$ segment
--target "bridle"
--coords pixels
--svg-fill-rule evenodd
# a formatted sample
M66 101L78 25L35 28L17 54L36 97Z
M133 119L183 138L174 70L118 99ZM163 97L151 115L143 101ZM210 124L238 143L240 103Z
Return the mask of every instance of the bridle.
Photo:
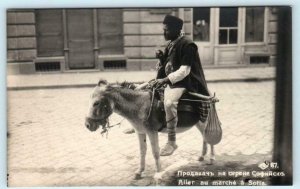
M118 125L121 125L122 122L125 118L120 121L119 123L112 125L110 125L109 120L110 115L113 113L112 109L109 109L104 116L100 116L103 118L95 118L94 116L98 114L93 113L93 116L91 117L86 117L86 121L95 123L97 126L97 127L96 131L99 127L100 124L102 127L101 135L103 136L106 132L106 137L108 134L109 129ZM99 81L98 85L99 87L101 83L100 82L102 81Z
M104 118L95 118L89 117L85 118L88 120L86 121L91 121L97 124L97 125L101 125L103 130L107 130L106 129L107 126L106 126L109 121L109 117L111 114L112 113L107 113L107 114L102 117Z
M108 132L111 128L121 124L125 118L122 119L119 123L112 125L111 126L109 122L109 118L111 114L112 113L109 113L104 116L105 117L98 119L100 118L89 118L91 117L85 118L88 120L86 121L91 121L96 123L97 125L101 125L102 127L101 135L103 136L105 133L107 138L108 135Z
M87 117L87 119L86 117L87 121L91 121L95 123L100 125L105 121L106 122L107 121L109 116L99 119L97 118L93 118Z

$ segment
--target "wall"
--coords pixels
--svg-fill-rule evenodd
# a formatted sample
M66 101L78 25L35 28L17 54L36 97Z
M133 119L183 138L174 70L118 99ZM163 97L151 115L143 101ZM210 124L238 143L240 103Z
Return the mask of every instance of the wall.
M276 54L277 48L277 43L278 29L277 24L278 26L278 9L274 7L270 7L269 11L269 15L268 32L268 49L270 53L270 63L271 65L275 65L277 56Z
M156 48L163 49L166 43L163 36L162 22L166 14L171 14L181 17L184 21L184 31L186 35L191 37L192 21L192 8L167 8L163 9L123 9L124 54L127 59L127 70L154 70L157 60L155 57L155 52ZM16 10L9 10L7 14L7 60L9 64L8 73L22 74L27 73L35 73L34 63L33 63L37 56L37 47L35 21L36 23L34 9L20 9ZM277 33L277 9L271 7L268 12L268 16L269 18L267 27L268 31L266 43L264 48L266 52L270 52L270 64L274 66L276 59Z
M124 33L124 50L125 54L129 59L128 64L131 69L138 69L145 70L154 69L157 61L155 58L155 49L164 49L166 42L163 36L163 31L162 22L166 14L170 14L180 16L178 9L124 9L123 13ZM191 9L187 8L184 12L184 16L185 24L184 24L186 35L191 35Z
M13 66L19 69L9 70L7 71L11 72L10 71L18 73L31 73L34 69L33 64L28 63L33 61L36 57L37 52L36 49L36 38L35 21L34 10L9 10L7 13L7 59L8 63L20 63L20 66Z

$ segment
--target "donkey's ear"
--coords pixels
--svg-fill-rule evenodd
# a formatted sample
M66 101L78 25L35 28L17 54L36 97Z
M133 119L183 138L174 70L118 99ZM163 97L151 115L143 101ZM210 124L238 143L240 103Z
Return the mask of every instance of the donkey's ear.
M108 83L106 80L102 79L100 79L97 85L99 86L103 85L107 85Z

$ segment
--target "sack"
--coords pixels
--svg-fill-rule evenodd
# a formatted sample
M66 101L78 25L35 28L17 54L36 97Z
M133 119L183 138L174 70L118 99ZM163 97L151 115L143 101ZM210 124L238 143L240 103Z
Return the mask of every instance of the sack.
M208 112L207 124L204 130L204 134L203 136L205 141L210 144L213 145L217 144L221 141L222 137L222 132L221 123L219 119L216 111L215 104L216 101L212 101L210 107L209 114Z

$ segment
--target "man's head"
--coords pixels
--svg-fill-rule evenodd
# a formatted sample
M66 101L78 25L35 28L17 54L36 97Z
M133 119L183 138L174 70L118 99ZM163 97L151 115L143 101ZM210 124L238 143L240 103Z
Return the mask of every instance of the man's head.
M171 15L166 15L163 22L164 26L163 28L164 30L164 36L166 40L173 40L177 38L180 34L181 29L182 29L183 24L183 20L181 20L181 19Z

